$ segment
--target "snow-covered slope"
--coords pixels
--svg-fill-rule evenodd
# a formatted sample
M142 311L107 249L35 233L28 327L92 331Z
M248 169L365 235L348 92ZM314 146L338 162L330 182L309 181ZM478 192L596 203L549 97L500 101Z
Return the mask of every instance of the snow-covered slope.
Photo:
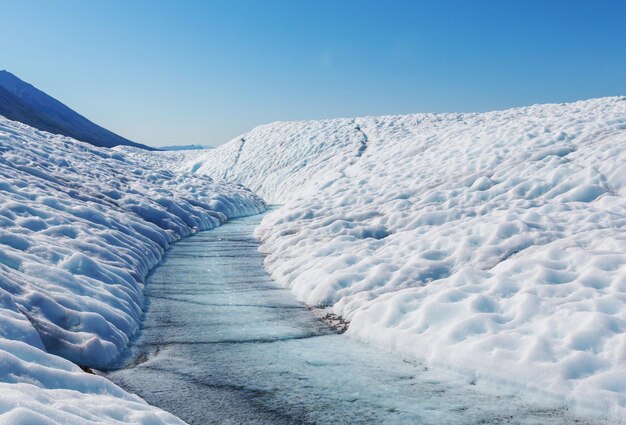
M106 367L116 360L138 328L142 310L144 277L171 243L198 230L215 228L228 218L260 212L266 208L261 199L240 185L217 182L208 177L174 173L139 164L119 153L36 130L26 125L0 118L0 423L69 423L179 423L177 419L128 394L103 378L83 372L76 364L98 368Z
M303 302L328 307L351 321L350 335L477 377L487 377L537 389L569 401L626 417L626 98L613 97L566 104L541 105L482 114L427 114L268 124L258 128L185 164L185 169L243 183L270 202L285 204L265 218L257 233L268 256L265 265L277 281L291 288Z
M120 145L111 149L113 150L122 153L127 157L135 160L144 165L155 168L177 171L181 168L181 165L193 160L202 154L206 150L183 150L161 151L147 151L143 149L127 146Z

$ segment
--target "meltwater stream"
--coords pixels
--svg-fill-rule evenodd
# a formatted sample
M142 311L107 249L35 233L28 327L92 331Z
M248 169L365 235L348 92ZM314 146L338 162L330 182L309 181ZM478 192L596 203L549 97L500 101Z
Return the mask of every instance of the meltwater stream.
M429 370L416 362L411 362L337 334L287 291L279 287L266 273L252 233L261 218L257 216L233 221L215 230L204 232L177 243L166 255L163 262L149 277L145 293L149 302L142 333L132 348L132 357L126 367L108 374L110 379L149 402L171 412L191 424L357 424L530 423L543 424L588 423L570 416L565 408L551 408L521 401L516 393L498 391L471 384L465 379Z

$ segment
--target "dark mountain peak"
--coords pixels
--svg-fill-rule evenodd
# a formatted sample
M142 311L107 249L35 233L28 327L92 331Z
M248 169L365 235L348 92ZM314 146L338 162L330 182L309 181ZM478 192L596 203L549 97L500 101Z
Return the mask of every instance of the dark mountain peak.
M16 89L21 85L28 84L21 80L13 74L3 69L0 73L0 85L6 89L12 91Z
M0 73L0 85L10 92L17 95L22 92L27 91L38 92L42 95L47 96L45 93L39 90L32 85L22 80L18 77L6 70L2 70ZM51 100L55 98L50 97ZM60 102L57 103L61 104Z
M41 130L74 138L100 147L113 147L119 145L126 145L149 150L155 150L150 147L130 141L92 122L57 100L6 70L1 70L0 75L0 114L12 120L18 121Z

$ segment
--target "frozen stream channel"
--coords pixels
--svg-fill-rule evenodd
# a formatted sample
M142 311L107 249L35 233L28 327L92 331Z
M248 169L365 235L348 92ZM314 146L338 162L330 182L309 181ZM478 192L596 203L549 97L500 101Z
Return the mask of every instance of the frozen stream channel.
M262 217L257 216L233 221L215 230L200 233L177 243L166 255L163 262L149 277L145 292L149 303L142 333L133 346L127 368L111 372L107 376L126 389L139 395L149 402L173 413L191 424L296 424L303 423L336 424L382 423L386 424L501 423L564 424L604 422L572 417L566 409L526 401L514 392L495 389L480 381L471 386L468 380L427 369L419 364L362 344L335 333L287 291L277 286L263 269L263 256L257 252L258 244L251 233Z

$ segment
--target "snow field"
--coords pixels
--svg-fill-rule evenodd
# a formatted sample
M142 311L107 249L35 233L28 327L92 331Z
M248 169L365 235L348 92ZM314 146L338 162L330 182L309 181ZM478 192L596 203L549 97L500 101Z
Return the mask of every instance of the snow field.
M270 274L308 304L327 307L351 321L349 335L465 373L472 379L486 378L541 391L575 405L626 419L626 98L614 97L564 104L542 105L478 114L424 114L270 124L256 128L227 144L192 159L182 168L242 183L270 202L285 205L267 215L257 232Z
M0 387L0 423L140 423L144 424L181 423L176 418L148 405L100 377L85 373L73 363L96 368L105 368L115 362L139 327L142 311L144 278L170 244L197 231L214 228L229 218L262 212L266 203L241 185L213 181L211 178L162 170L138 163L118 152L94 147L65 137L52 135L0 117Z

